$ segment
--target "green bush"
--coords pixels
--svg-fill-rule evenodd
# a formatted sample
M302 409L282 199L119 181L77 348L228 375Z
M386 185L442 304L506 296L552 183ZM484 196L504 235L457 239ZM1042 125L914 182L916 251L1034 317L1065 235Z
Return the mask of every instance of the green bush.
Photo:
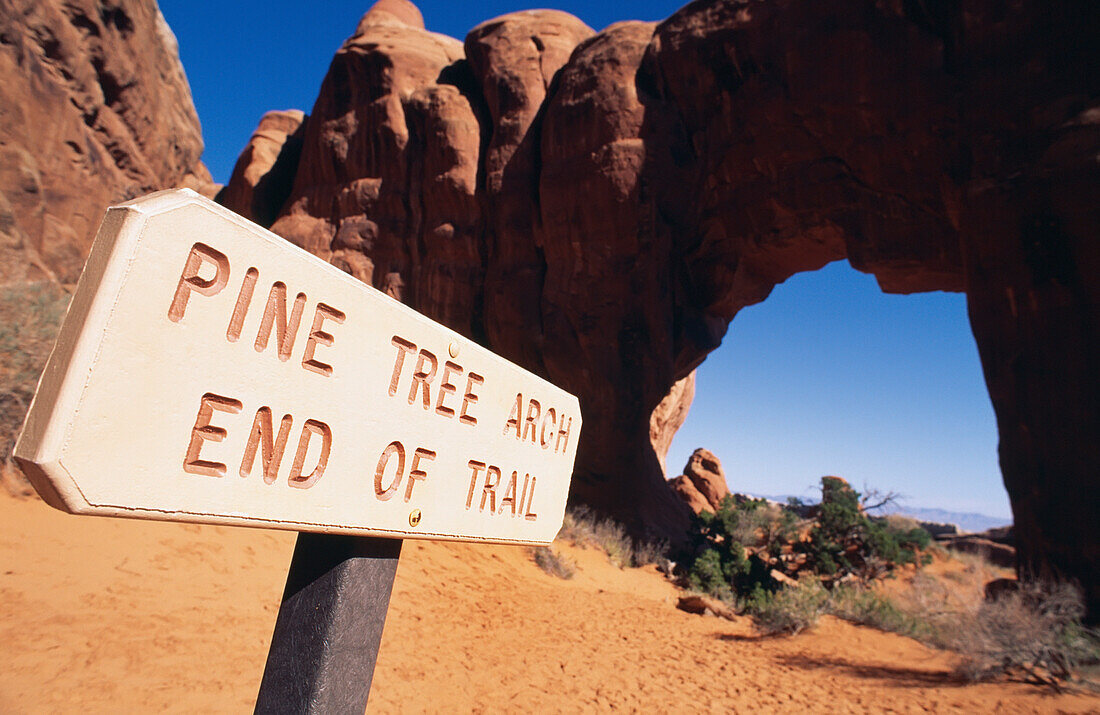
M759 631L768 635L788 634L793 635L816 625L821 615L828 611L829 594L816 579L804 579L798 586L781 588L773 592L758 588L740 602L742 610L752 616L754 624Z
M731 496L726 496L719 505L717 512L702 511L695 519L690 534L692 548L687 557L687 584L692 589L731 602L738 596L760 589L772 592L778 586L768 573L769 569L759 558L746 556L746 540L754 546L773 537L774 527L778 515L768 513L764 500L750 500L739 503Z
M757 592L775 593L779 587L772 570L796 578L808 574L823 577L828 585L851 574L864 581L883 575L899 564L916 563L918 554L929 545L932 537L910 520L869 518L861 509L860 495L839 477L823 477L822 482L822 501L805 541L799 539L800 527L807 525L796 512L802 505L795 503L786 508L761 500L726 497L715 512L703 511L694 519L690 535L690 549L681 558L684 564L686 585L694 590L729 601L742 600Z
M840 577L851 573L865 580L878 577L900 564L917 563L919 552L929 547L932 538L925 530L902 521L886 518L872 519L860 509L860 494L842 479L835 477L822 477L822 501L816 526L811 532L810 541L806 549L812 568L821 575Z

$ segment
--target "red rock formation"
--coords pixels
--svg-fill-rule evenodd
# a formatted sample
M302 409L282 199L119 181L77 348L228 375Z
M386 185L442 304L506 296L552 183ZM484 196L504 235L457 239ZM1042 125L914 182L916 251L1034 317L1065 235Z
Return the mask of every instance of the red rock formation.
M732 317L791 275L845 257L889 291L965 290L1001 434L1002 466L1017 522L1020 564L1026 572L1081 579L1093 613L1100 614L1100 525L1091 514L1100 499L1100 310L1097 165L1100 131L1094 79L1100 51L1100 5L1062 0L1021 0L1009 11L993 0L899 4L867 0L714 0L689 4L662 24L620 23L592 36L579 21L546 11L508 15L475 28L463 48L424 31L411 12L371 12L336 57L306 128L299 172L274 229L581 396L585 419L572 495L644 529L676 537L689 512L666 485L649 437L651 415L674 383L689 374L721 340Z
M542 302L546 266L539 229L539 195L538 187L541 128L540 116L552 81L579 42L593 35L593 30L571 15L557 11L535 10L509 14L480 24L469 32L464 45L478 91L487 108L488 143L484 148L484 200L487 211L485 256L487 264L484 293L487 337L501 355L542 372L543 349Z
M693 513L698 514L705 510L712 511L716 510L698 489L690 478L685 475L679 476L668 480L668 485L672 490L684 503Z
M176 41L153 0L39 2L28 0L13 0L0 4L0 267L0 282L48 276L64 282L75 281L106 206L158 189L182 184L214 193L209 174L199 160L203 141L188 84L178 57Z
M724 472L718 459L710 450L699 448L694 451L684 468L684 474L669 481L669 485L676 492L689 508L697 514L702 510L717 511L722 500L730 494Z
M977 535L963 535L937 540L938 544L960 552L978 555L995 565L1010 569L1015 566L1017 559L1016 549L1011 546L995 542Z
M217 196L217 200L231 210L268 228L276 218L275 212L286 202L297 171L302 142L301 135L305 115L299 110L269 111L261 119L248 144L238 159L229 183Z
M482 253L482 212L476 193L481 125L467 96L473 83L459 41L426 31L416 9L407 3L390 0L365 14L356 32L337 53L304 130L302 156L290 196L272 228L276 232L335 263L357 277L432 315L469 336L478 334L484 268Z
M686 377L676 382L665 397L653 411L650 417L650 442L662 468L662 472L667 474L666 458L674 435L685 422L695 394L695 371Z

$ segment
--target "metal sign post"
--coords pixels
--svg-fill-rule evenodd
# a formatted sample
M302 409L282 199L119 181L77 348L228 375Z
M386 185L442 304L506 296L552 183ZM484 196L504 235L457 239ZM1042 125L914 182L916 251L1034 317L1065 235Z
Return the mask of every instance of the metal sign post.
M350 536L302 533L298 537L255 709L257 714L270 715L286 713L363 713L368 697L401 548L402 540Z

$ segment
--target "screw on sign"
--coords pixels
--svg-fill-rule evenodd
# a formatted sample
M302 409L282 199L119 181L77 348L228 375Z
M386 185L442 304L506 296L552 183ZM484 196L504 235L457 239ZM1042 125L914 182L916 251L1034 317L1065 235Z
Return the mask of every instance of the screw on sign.
M550 543L561 524L582 421L576 398L188 189L154 194L108 209L16 445L15 456L45 502L70 513L279 528L300 531L256 707L258 712L363 711L403 538L537 545Z

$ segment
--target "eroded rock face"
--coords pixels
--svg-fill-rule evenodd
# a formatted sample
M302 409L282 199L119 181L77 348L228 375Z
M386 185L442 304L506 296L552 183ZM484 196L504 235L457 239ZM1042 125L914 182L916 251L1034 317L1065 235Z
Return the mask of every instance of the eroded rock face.
M219 203L262 226L269 227L276 218L275 211L284 204L289 195L297 170L301 152L304 115L300 110L270 111L264 115L234 167L229 184L220 191L216 198Z
M203 140L186 78L179 60L176 41L153 0L39 2L30 0L11 0L0 7L0 282L48 277L67 283L75 281L106 206L155 190L182 185L214 194L209 173L200 161Z
M684 474L669 481L669 485L696 515L704 509L716 513L722 500L730 494L723 469L719 460L711 451L699 447L693 452L684 468Z
M660 463L663 472L667 473L666 459L673 437L686 420L695 394L695 371L677 381L653 411L650 417L650 443Z
M809 0L713 0L689 4L662 24L622 22L593 35L576 19L545 11L507 15L474 28L464 45L426 32L410 11L370 13L337 55L305 129L300 163L289 199L277 208L274 230L579 395L585 417L572 496L626 520L637 533L682 534L690 512L666 485L650 438L651 416L677 380L684 378L719 344L731 319L791 275L846 257L888 291L965 290L1001 435L1002 467L1016 517L1023 571L1081 580L1093 613L1100 614L1100 524L1091 512L1100 499L1100 310L1100 248L1098 233L1100 114L1090 68L1100 67L1100 5L1065 1L1020 0L1009 13L995 0L950 3L816 2Z

